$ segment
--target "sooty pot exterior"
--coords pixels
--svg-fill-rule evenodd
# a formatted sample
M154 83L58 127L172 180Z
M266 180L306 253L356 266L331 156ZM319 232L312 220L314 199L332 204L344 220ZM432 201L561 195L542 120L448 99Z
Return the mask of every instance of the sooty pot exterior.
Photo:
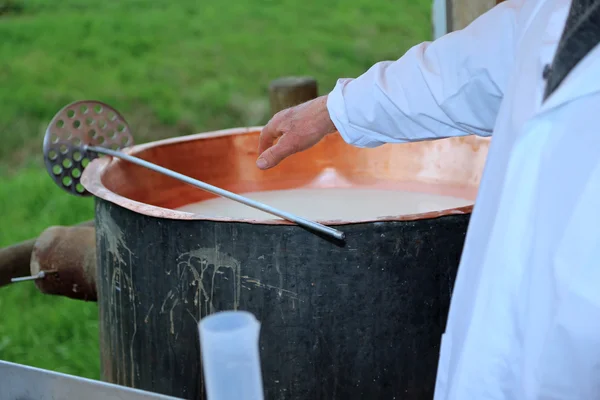
M265 398L271 400L322 399L432 399L440 342L445 325L452 290L470 214L453 214L419 220L358 223L340 226L347 236L345 243L337 243L295 226L200 220L182 220L159 218L140 214L96 197L96 218L102 373L103 380L187 399L204 399L197 323L202 317L217 311L238 309L252 312L261 323L260 348Z

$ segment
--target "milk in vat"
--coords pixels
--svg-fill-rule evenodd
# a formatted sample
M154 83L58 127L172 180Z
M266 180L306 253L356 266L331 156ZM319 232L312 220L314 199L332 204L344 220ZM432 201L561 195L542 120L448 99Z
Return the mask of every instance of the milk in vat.
M328 220L373 219L395 215L409 215L462 207L472 204L470 200L449 196L407 191L370 188L299 188L295 189L253 192L243 194L244 196L313 220ZM189 204L179 208L177 210L213 217L223 217L253 219L271 219L276 217L245 205L225 198L219 197Z

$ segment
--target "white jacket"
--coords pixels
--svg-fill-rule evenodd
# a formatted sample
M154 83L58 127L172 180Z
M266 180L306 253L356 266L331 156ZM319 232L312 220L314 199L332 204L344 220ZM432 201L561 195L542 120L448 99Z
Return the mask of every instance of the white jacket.
M364 147L469 134L493 135L463 253L441 349L435 400L482 400L600 399L600 46L596 46L571 72L546 102L542 102L545 82L542 77L544 66L551 63L569 10L569 0L505 0L464 29L447 35L433 42L416 45L397 61L378 63L356 80L340 79L328 99L328 109L337 129L348 143Z

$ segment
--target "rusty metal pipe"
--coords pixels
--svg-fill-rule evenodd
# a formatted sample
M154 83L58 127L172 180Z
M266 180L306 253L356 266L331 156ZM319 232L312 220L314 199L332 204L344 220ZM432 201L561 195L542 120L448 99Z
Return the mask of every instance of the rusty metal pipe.
M95 231L93 227L84 226L66 227L57 226L49 228L41 234L34 244L31 256L30 271L31 275L36 275L42 271L46 271L45 278L34 281L37 287L43 294L57 295L85 301L97 301L96 280L96 244Z
M28 275L31 255L32 250L35 243L36 239L31 239L26 241L19 243L0 249L0 287L10 284L12 278Z
M0 249L0 287L5 286L11 283L11 279L29 275L30 273L30 265L32 252L37 239L38 238L34 238ZM91 220L75 225L77 227L94 227L94 220Z

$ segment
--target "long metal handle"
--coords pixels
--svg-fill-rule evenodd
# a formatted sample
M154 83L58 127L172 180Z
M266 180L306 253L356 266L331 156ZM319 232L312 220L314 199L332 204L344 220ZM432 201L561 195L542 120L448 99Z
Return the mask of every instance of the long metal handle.
M144 160L128 154L101 147L84 145L82 149L122 159L160 173L215 194L244 204L295 223L301 226L315 230L333 237L339 240L345 240L345 234L340 231L313 221L308 220L283 211L214 186Z

